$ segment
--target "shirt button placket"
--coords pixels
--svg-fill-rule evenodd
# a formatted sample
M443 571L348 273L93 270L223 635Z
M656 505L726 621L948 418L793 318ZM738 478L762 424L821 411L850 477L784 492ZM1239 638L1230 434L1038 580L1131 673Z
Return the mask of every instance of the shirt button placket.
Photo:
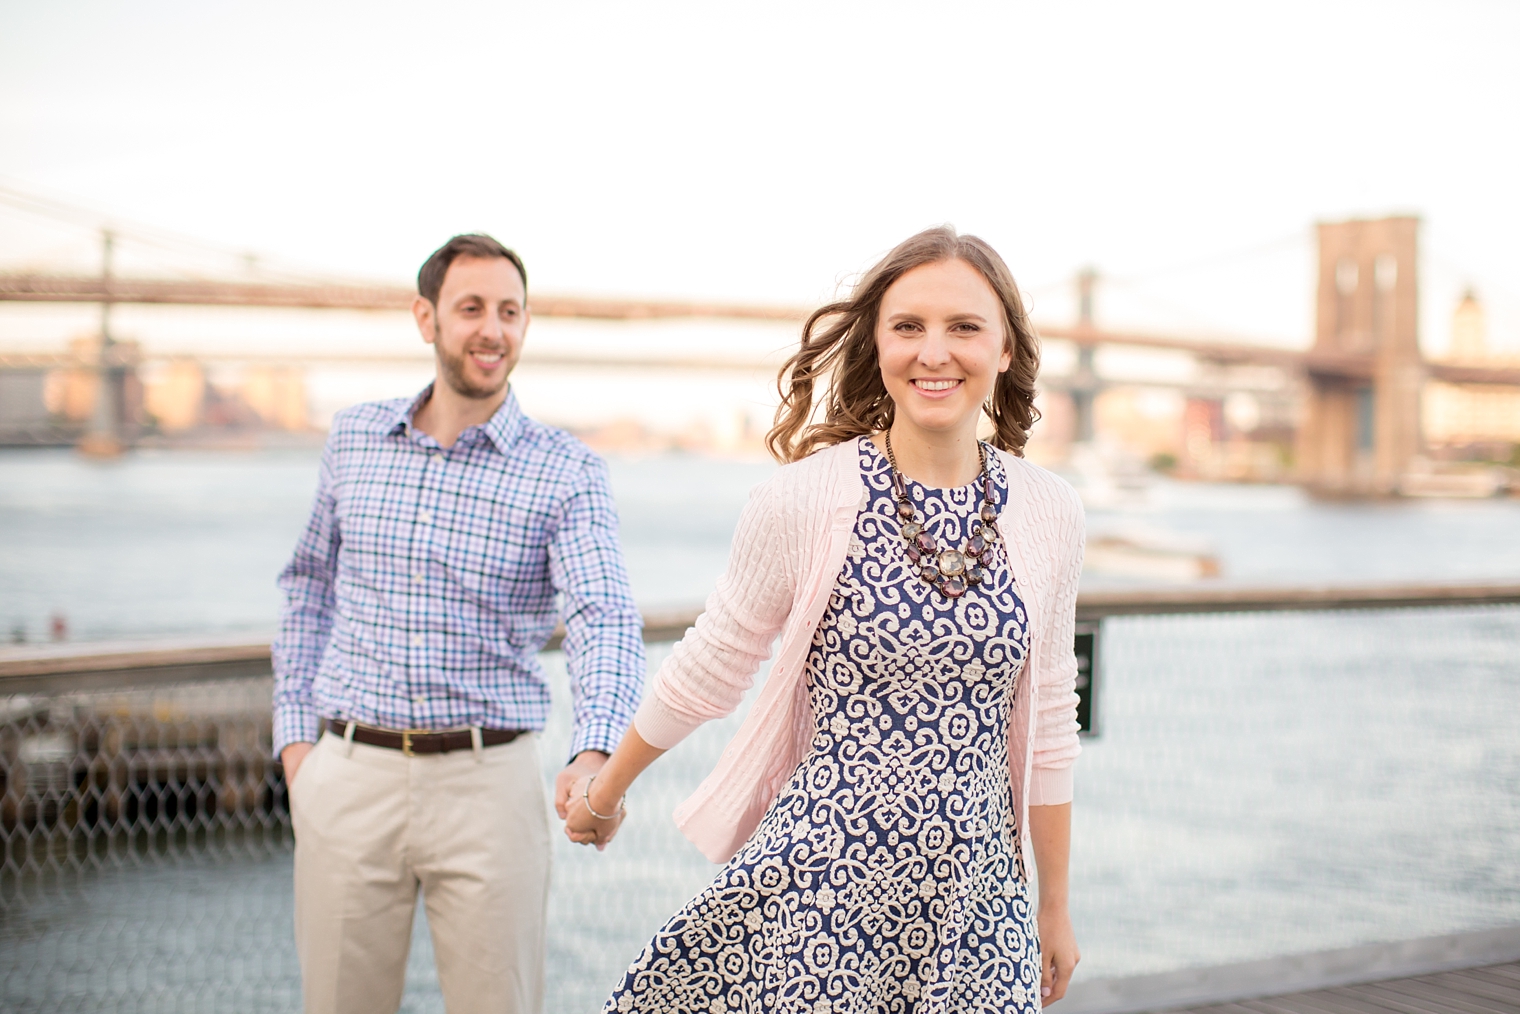
M436 506L430 494L436 486L437 467L444 461L442 454L435 451L425 451L418 490L415 536L413 543L410 580L415 587L411 611L413 630L410 640L408 675L408 688L410 720L408 726L414 728L423 727L422 710L427 700L426 692L419 693L419 682L424 682L429 668L428 645L426 629L431 604L425 594L425 576L434 530Z

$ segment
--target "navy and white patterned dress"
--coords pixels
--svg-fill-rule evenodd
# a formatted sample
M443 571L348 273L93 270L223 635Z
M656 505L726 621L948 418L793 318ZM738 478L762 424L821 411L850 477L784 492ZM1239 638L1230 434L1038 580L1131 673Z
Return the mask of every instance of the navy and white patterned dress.
M952 601L930 588L907 563L886 459L869 440L860 440L861 465L871 496L858 515L848 558L814 639L806 670L815 729L811 749L747 843L710 884L655 934L606 1005L607 1013L935 1014L1039 1011L1039 959L1034 918L1011 808L1007 730L1012 699L1028 649L1027 620L1002 543L995 548L988 581ZM909 483L910 494L940 545L960 547L979 505L979 483L946 491ZM1007 501L1007 483L995 455L989 455L999 504Z

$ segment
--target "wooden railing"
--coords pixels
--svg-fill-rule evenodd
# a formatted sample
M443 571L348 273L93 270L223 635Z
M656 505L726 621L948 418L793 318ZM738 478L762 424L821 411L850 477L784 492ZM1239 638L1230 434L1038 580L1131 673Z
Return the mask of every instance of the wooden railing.
M86 690L267 675L271 672L270 646L266 639L240 638L22 646L0 649L0 694ZM1084 592L1078 599L1077 617L1090 634L1096 621L1115 616L1281 611L1309 611L1510 604L1520 604L1520 583L1499 584L1387 585L1279 587L1220 587L1207 585ZM695 621L697 609L645 614L644 640L652 643L677 641ZM546 648L552 650L561 646L563 630L555 632Z
M1311 611L1510 604L1520 603L1520 583L1478 584L1403 584L1236 587L1203 584L1175 587L1092 591L1079 594L1076 617L1080 620L1099 620L1112 616L1255 612Z

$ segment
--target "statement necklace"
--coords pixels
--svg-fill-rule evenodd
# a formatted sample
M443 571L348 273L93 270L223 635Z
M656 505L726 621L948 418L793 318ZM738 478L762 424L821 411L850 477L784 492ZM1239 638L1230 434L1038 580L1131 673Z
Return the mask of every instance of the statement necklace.
M970 535L960 550L949 548L941 550L935 538L924 530L924 524L908 495L906 484L896 464L889 431L885 432L886 457L892 470L893 488L908 558L917 569L920 577L947 598L954 599L987 579L986 565L990 563L992 543L999 535L996 525L997 515L985 443L978 442L983 498L978 520L972 523Z

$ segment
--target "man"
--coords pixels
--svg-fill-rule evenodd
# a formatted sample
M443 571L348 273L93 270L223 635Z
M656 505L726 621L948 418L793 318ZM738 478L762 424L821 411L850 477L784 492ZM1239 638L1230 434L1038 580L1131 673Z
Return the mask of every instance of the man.
M604 463L573 437L526 418L507 385L529 322L525 270L517 255L486 235L453 237L422 266L413 311L422 339L435 347L436 380L416 397L362 405L337 414L324 452L312 517L279 581L287 597L275 647L274 743L289 782L295 835L296 936L307 1012L394 1012L399 1006L417 891L423 891L445 1005L450 1012L537 1012L542 1007L545 915L550 857L549 830L535 739L549 711L549 690L536 657L555 625L557 597L562 603L574 717L571 760L557 778L556 807L564 817L571 783L598 770L632 718L645 672L641 622L629 590Z

